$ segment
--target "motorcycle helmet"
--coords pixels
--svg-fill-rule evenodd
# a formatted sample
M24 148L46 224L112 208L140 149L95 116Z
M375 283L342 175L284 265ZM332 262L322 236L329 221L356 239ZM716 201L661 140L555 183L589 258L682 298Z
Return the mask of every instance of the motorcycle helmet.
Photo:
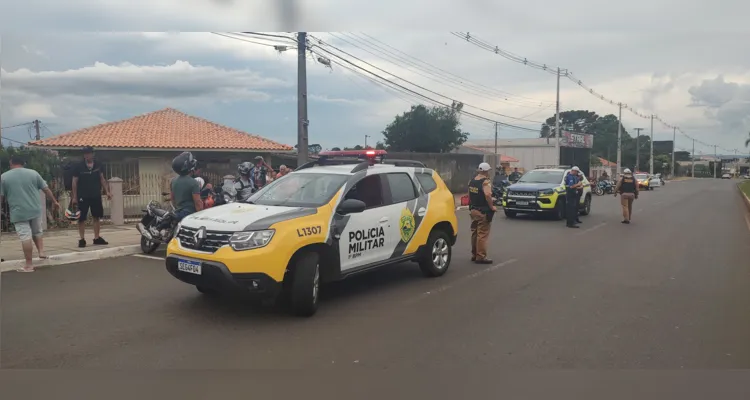
M79 210L75 210L75 212L69 208L65 210L65 218L71 221L76 221L80 219L80 212Z
M238 173L242 176L246 176L251 173L250 172L253 167L252 163L248 162L243 162L238 165Z
M196 168L197 164L197 159L189 152L184 152L179 155L173 159L172 164L172 169L178 174L182 176L188 175L192 171Z

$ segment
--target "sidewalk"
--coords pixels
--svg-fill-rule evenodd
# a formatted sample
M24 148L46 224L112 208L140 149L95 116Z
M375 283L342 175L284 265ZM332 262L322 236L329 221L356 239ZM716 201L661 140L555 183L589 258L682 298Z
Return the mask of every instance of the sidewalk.
M40 260L34 247L34 266L44 266L112 257L140 252L140 235L133 224L124 226L103 226L101 230L101 236L110 243L106 246L92 245L93 235L93 228L86 227L87 247L78 249L78 229L63 229L44 232L44 245L45 251L50 258L46 260ZM7 233L3 232L0 238L0 257L6 261L0 264L0 271L6 271L16 269L23 265L23 254L19 240L15 232Z

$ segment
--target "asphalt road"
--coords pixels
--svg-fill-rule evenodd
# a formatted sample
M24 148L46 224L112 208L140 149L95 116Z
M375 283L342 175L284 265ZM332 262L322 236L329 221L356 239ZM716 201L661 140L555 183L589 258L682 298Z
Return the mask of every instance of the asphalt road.
M721 180L694 180L674 183L640 196L632 225L620 225L619 202L610 196L594 197L592 215L585 217L582 229L566 229L563 222L527 219L507 220L499 214L493 227L491 253L496 265L479 266L469 262L467 213L459 211L462 230L450 270L443 278L424 279L414 264L400 265L325 287L320 311L311 319L292 318L276 309L234 300L210 300L170 276L159 260L131 257L43 269L33 274L5 273L2 277L2 364L3 368L136 369L214 369L247 368L277 369L345 366L546 369L713 369L750 368L750 224L732 182Z

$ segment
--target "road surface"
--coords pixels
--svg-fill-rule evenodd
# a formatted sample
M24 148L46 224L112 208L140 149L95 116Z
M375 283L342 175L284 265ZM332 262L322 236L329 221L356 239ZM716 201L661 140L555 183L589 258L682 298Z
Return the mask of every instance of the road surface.
M578 231L564 228L564 222L497 217L491 239L495 265L481 266L469 262L467 212L459 211L462 230L450 270L443 278L423 279L414 263L392 267L326 287L318 314L309 320L292 317L273 309L231 300L210 300L167 274L160 260L132 257L44 269L32 274L5 273L2 279L2 364L3 368L146 369L310 368L339 366L555 369L711 369L750 368L750 234L745 212L731 180L695 180L671 183L653 192L644 192L633 208L637 211L631 225L620 224L619 203L612 196L594 197L593 212Z

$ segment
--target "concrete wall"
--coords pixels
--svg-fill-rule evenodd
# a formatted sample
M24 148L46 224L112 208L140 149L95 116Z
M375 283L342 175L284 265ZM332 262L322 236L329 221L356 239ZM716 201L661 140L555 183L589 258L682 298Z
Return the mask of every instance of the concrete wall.
M387 157L391 159L399 159L421 161L429 168L436 170L449 188L454 193L462 193L468 191L468 183L475 174L479 164L483 162L489 162L493 155L473 154L439 153L431 153L389 152Z

